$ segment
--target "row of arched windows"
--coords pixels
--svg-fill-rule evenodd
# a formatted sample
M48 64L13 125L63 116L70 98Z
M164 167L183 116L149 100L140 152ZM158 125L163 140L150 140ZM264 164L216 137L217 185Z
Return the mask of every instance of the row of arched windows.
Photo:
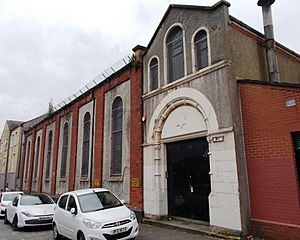
M165 47L165 52L166 56L165 61L166 66L167 64L166 71L167 82L170 83L185 76L185 67L184 44L183 29L179 26L175 26L169 32L166 38ZM194 71L197 71L208 66L209 64L209 55L207 30L201 29L194 35L192 42L193 58L193 67ZM159 59L155 56L150 60L149 67L149 85L150 91L154 90L159 88Z
M117 176L121 175L122 171L122 140L123 118L123 102L121 97L116 97L112 105L112 113L111 120L112 124L111 137L111 176ZM83 128L82 149L81 172L81 177L88 177L89 164L90 152L91 116L89 112L86 112L83 119ZM60 178L65 178L66 176L67 156L69 144L69 125L66 121L63 128L62 146L60 172ZM49 179L50 175L50 167L52 152L53 134L51 129L48 134L47 145L45 173L45 179ZM37 176L40 144L40 137L38 137L37 144L34 167L34 178L38 177ZM28 172L29 161L30 153L30 142L28 142L27 149L26 160L25 179L27 178Z

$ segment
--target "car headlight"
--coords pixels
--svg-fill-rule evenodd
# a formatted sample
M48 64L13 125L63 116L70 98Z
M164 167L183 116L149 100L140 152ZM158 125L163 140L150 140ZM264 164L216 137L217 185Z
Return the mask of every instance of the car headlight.
M130 217L131 220L135 220L136 218L136 217L135 213L131 210Z
M84 219L82 220L85 226L89 228L95 229L100 228L101 225L102 224L89 219Z
M32 212L25 211L24 212L20 212L27 217L34 217L34 214L30 213Z

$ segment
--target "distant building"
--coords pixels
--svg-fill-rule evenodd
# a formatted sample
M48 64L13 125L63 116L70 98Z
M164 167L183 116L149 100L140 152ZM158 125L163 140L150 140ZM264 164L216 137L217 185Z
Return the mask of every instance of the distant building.
M17 188L16 183L16 175L18 168L18 163L20 160L21 147L22 127L23 122L19 121L7 120L3 129L0 142L0 189L4 189L8 188L9 190Z

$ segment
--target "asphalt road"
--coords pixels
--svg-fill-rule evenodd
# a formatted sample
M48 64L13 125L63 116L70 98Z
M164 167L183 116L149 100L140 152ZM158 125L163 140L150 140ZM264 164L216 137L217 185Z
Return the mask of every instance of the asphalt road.
M140 233L137 240L178 240L186 239L191 240L211 240L216 238L207 237L196 234L189 233L178 230L173 230L165 228L162 228L150 225L144 224L140 224ZM10 225L6 225L3 223L3 219L0 219L0 240L52 240L52 232L51 227L42 227L26 228L19 231L13 231Z

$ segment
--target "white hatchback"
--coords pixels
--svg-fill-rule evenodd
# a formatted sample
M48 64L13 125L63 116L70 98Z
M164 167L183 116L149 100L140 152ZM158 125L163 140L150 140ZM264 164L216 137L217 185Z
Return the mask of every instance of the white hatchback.
M91 240L130 239L135 239L139 232L139 226L134 212L129 209L124 205L124 201L120 200L110 191L102 188L98 188L94 189L90 189L78 190L62 194L59 199L56 207L54 211L53 224L53 239L59 239L63 236L75 240L83 240L87 239Z
M54 208L56 204L54 202L51 197L45 194L35 194L33 195L20 195L16 196L12 202L8 204L5 214L4 223L11 223L13 230L17 230L22 227L31 226L50 225L52 224Z
M5 213L8 203L12 202L12 201L17 195L24 194L23 192L1 192L0 195L0 217L4 217Z

